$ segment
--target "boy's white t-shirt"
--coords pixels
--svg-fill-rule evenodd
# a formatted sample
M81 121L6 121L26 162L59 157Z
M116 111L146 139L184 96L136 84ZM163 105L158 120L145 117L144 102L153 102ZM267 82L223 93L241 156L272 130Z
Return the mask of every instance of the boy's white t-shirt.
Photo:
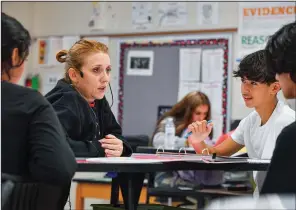
M241 121L238 127L231 136L232 139L239 144L245 145L249 158L262 159L271 159L278 135L279 135L283 128L295 121L295 111L281 101L278 101L276 107L268 121L263 125L261 127L261 119L258 113L254 111ZM262 171L258 172L254 171L254 178L258 189L255 189L260 191L267 173Z

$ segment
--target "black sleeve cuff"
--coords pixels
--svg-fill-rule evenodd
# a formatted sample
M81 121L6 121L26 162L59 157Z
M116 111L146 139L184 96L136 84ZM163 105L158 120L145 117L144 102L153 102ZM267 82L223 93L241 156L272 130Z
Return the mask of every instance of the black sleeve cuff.
M130 157L131 156L133 152L132 149L129 144L124 141L123 142L123 151L121 157Z

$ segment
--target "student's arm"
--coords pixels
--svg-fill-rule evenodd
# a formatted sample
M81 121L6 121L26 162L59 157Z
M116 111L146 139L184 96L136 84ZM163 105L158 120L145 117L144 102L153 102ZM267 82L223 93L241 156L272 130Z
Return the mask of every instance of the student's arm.
M29 147L29 168L30 174L34 180L57 185L66 185L71 182L71 180L76 170L77 164L73 153L66 139L65 134L55 113L51 105L42 97L38 97L37 104L43 103L36 111L32 117L30 123L28 135Z
M242 120L240 124L230 138L230 136L224 141L220 144L216 146L212 147L206 145L204 141L208 136L210 133L212 129L213 123L207 124L207 121L204 120L204 121L192 123L188 128L188 131L192 131L192 134L188 139L191 144L195 150L198 154L205 154L207 153L205 149L207 149L210 154L216 153L217 155L222 156L229 156L237 152L244 147L243 142L243 136L244 120Z
M212 147L206 145L205 142L198 143L192 144L193 147L198 154L202 154L202 153L203 149L208 148L209 153L211 154L215 153L220 156L230 156L235 153L237 152L245 146L240 144L236 143L230 136L220 144L216 146ZM205 150L203 153L204 154L206 154Z
M103 150L101 149L98 141L91 141L92 139L75 139L74 140L75 136L80 136L79 134L81 131L81 123L77 113L73 113L72 109L69 109L69 108L65 106L55 105L54 108L58 116L59 120L63 127L66 134L67 141L68 141L76 157L95 157L99 156L99 154L99 153L103 153ZM91 138L93 134L88 134L91 136L88 138ZM104 156L104 154L101 154L100 156Z

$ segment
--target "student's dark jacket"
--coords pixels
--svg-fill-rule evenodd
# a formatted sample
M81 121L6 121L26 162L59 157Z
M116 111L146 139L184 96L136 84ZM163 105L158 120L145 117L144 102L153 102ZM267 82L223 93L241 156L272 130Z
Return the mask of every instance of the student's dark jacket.
M284 128L278 137L269 168L263 185L261 190L261 194L269 194L274 193L287 194L291 193L296 194L296 176L295 159L296 137L296 122L293 123Z
M64 207L70 188L71 181L77 167L76 161L73 153L66 139L66 136L54 110L48 101L37 91L7 82L3 81L1 84L1 171L4 173L19 176L25 180L59 186L65 190L65 196L62 201L61 210Z
M47 100L51 103L54 108L67 135L67 139L76 157L104 157L105 155L104 149L101 147L101 143L97 140L104 139L106 135L111 134L122 140L124 145L122 156L130 156L132 153L131 147L125 141L122 136L122 131L120 126L117 122L105 97L100 100L95 100L95 105L93 109L77 90L63 79L58 81L57 85L46 95Z

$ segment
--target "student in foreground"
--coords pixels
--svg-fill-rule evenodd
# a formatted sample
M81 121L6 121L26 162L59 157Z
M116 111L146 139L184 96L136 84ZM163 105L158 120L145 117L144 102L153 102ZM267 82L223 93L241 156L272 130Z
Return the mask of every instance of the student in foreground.
M295 161L296 135L296 121L284 128L278 137L276 143L276 145L267 175L261 191L262 194L271 193L282 193L280 194L292 193L296 194L296 174ZM296 22L293 22L284 26L271 36L266 46L266 49L268 53L268 58L267 62L271 71L275 72L283 91L284 96L288 99L292 99L296 100Z
M188 129L194 133L188 138L197 153L201 153L206 150L210 153L215 153L221 156L229 156L235 153L245 146L249 157L251 158L264 159L271 159L275 145L276 138L284 127L295 121L295 112L287 105L277 99L277 94L281 88L275 77L275 73L268 71L266 64L266 50L261 50L248 55L244 58L239 65L238 71L234 71L234 77L241 77L241 91L245 104L249 108L255 108L255 110L242 120L233 134L222 143L215 147L210 147L205 144L204 141L208 136L212 129L212 124L207 125L207 121L197 121L189 125ZM254 178L257 186L255 192L255 196L261 188L265 177L266 172L254 172Z
M28 181L53 185L60 187L66 191L61 201L56 209L63 209L70 189L71 180L76 170L76 163L74 155L66 139L65 135L53 108L43 96L38 91L17 85L24 71L24 65L29 53L29 49L31 42L31 38L29 33L19 21L1 12L2 41L1 42L1 125L1 172L11 175L18 176Z
M111 110L108 102L105 97L105 92L110 81L111 69L110 59L107 46L99 42L91 40L86 40L82 39L75 43L69 51L63 50L57 53L56 57L58 61L65 64L65 75L64 79L59 80L57 84L46 96L48 100L53 106L67 135L67 139L74 152L76 157L101 157L108 156L112 157L129 156L132 154L131 147L124 140L122 136L122 131L120 126L117 122Z

